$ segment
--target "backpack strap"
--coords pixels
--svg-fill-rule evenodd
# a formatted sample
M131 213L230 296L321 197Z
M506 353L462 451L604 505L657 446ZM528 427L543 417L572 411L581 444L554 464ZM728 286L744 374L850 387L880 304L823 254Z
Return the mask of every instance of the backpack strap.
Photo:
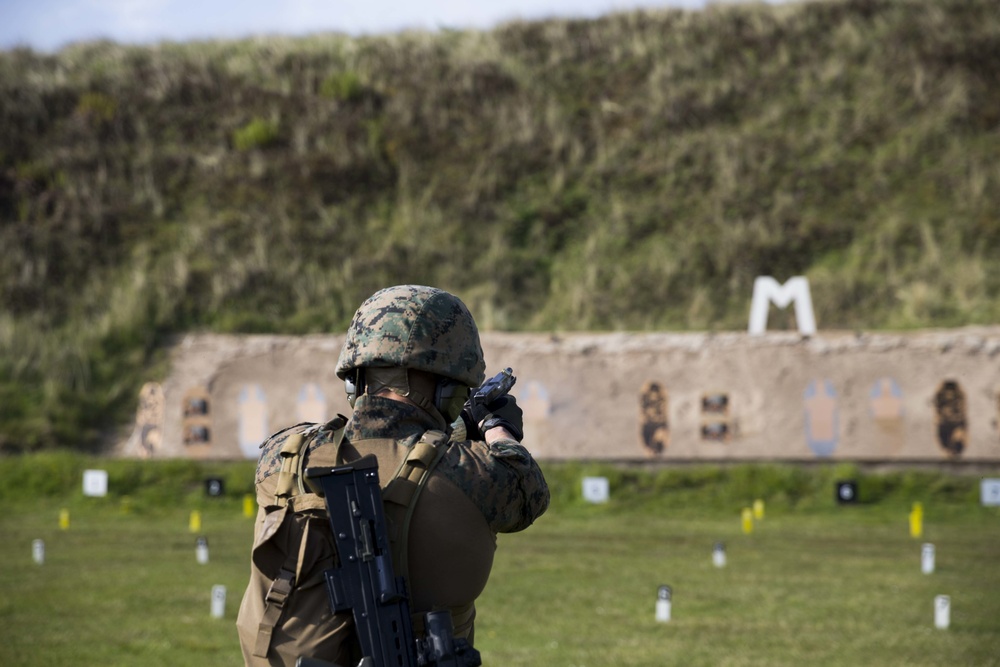
M395 574L408 578L408 538L410 523L419 495L428 482L430 475L446 451L449 440L445 432L437 430L431 430L424 433L421 437L410 449L393 478L388 483L383 490L383 502L392 550L392 558Z
M339 415L322 427L314 426L303 431L291 433L286 439L280 450L281 466L278 476L273 504L278 507L285 507L293 497L311 493L305 486L303 473L304 455L308 448L308 444L323 427L334 431L326 446L332 447L334 459L344 436L346 419Z
M289 498L303 492L301 479L302 473L302 466L304 458L301 454L308 441L304 438L302 433L297 432L289 435L286 439L279 453L281 460L281 466L276 486L273 504L279 507L287 506Z
M273 581L265 596L265 608L259 624L257 637L253 651L254 656L263 658L267 657L274 629L280 618L286 602L291 593L295 583L294 572L282 566L278 575Z
M320 429L316 428L290 434L280 450L281 466L276 486L273 504L277 507L264 522L271 522L272 530L276 530L288 512L302 512L312 510L325 510L325 501L317 495L306 490L303 481L303 466L308 445ZM258 632L253 651L253 656L267 658L274 629L281 617L284 608L300 577L311 521L305 521L298 548L289 552L277 576L272 582L265 596L265 608L258 627ZM335 431L329 443L336 451L343 440L345 419L338 416L339 422L335 419L326 425Z

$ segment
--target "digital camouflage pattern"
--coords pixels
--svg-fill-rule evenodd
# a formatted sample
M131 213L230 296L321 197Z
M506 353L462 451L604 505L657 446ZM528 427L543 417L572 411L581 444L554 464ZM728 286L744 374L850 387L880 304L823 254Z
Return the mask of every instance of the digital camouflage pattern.
M363 367L401 367L429 372L451 378L473 388L481 385L485 378L485 364L477 327L471 313L460 299L440 289L417 285L401 285L380 290L364 302L357 311L350 326L337 364L336 373L343 380L351 370Z
M347 422L347 418L342 415L337 415L334 419L324 424L307 423L301 423L277 432L266 439L260 448L261 452L259 456L256 471L255 485L259 488L270 477L280 472L282 463L280 453L282 447L290 435L294 433L301 433L308 444L305 454L306 465L335 465L334 461L326 461L319 463L310 460L310 455L322 448L330 442L337 430Z
M455 433L446 453L436 468L437 472L461 489L480 510L492 529L497 533L522 531L546 510L549 502L549 491L543 475L528 450L515 440L502 439L489 444L483 441L464 440L464 434ZM435 428L434 422L419 408L386 398L368 395L359 398L355 412L347 427L343 447L349 458L353 452L352 442L391 438L399 449L406 450L413 446L427 430ZM326 451L336 430L342 426L344 417L339 416L327 424L302 423L275 433L263 443L256 473L256 488L271 488L265 480L281 471L281 447L291 433L301 433L309 442L306 452L306 465L335 465L343 463L343 453L338 461L335 452ZM387 470L381 474L383 485L388 482L391 471Z
M547 509L550 497L546 481L540 469L528 450L515 440L502 439L489 444L483 441L469 440L457 441L453 438L445 454L435 469L435 473L443 476L460 489L476 505L493 531L499 533L517 532L526 528ZM353 415L346 428L344 440L345 444L380 440L391 439L401 448L411 448L426 430L436 427L428 415L417 407L383 397L366 395L359 398Z

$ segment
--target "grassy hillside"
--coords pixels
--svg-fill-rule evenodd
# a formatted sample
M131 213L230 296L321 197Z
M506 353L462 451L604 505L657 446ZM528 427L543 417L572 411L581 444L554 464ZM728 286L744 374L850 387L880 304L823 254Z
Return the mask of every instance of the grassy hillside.
M142 48L103 43L77 45L50 56L17 49L0 55L0 452L56 447L99 448L104 430L130 417L140 381L158 372L159 348L171 335L188 330L303 333L341 329L364 296L387 284L424 281L460 293L486 329L739 329L745 327L752 282L756 275L809 276L820 328L947 326L1000 320L1000 166L1000 21L993 0L834 0L777 6L745 5L618 14L598 20L506 24L495 31L176 44Z

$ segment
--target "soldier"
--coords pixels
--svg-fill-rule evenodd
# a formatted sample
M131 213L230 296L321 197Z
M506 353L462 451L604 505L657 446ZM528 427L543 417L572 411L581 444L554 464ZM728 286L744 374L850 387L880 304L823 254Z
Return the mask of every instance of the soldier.
M336 558L328 538L308 541L309 528L320 514L290 499L288 506L307 518L289 524L290 513L276 508L273 479L287 453L290 436L300 433L306 441L303 454L307 466L341 465L373 453L378 458L396 574L407 576L415 636L422 637L422 615L431 610L450 609L456 637L474 641L475 601L488 582L498 533L524 530L547 509L549 494L545 479L530 453L522 445L522 414L513 396L504 396L487 406L474 408L468 393L485 379L485 364L477 327L468 309L457 297L436 288L407 285L380 290L361 305L350 326L335 371L345 384L354 413L346 424L336 419L325 425L302 424L272 436L264 444L257 475L259 516L251 579L237 620L247 665L293 665L298 656L311 656L343 665L356 665L360 659L350 613L331 615L321 575ZM422 480L403 499L389 483L404 476ZM448 438L453 431L469 439ZM285 575L288 586L279 586Z

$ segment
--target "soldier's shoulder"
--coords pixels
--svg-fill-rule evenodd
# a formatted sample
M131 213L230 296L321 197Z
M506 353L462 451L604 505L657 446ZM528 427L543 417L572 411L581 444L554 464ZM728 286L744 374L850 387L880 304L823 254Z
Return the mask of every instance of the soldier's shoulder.
M280 452L285 443L292 434L300 434L306 439L312 438L321 432L328 425L309 422L303 422L281 429L270 436L261 443L256 473L256 480L258 484L281 469L281 459Z
M310 451L327 444L333 442L339 443L343 436L343 432L348 420L344 415L339 414L327 422L320 424L311 424L301 432L304 438L310 440L308 447Z

